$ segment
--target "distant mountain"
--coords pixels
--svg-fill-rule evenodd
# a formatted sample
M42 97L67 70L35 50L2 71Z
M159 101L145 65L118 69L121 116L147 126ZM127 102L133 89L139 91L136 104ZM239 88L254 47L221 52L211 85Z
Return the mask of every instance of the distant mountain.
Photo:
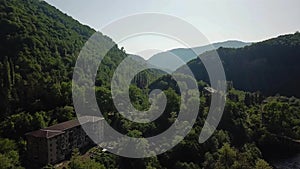
M167 69L161 70L161 68L157 66L153 65L146 60L142 57L138 55L130 54L127 55L133 60L141 64L145 64L149 67L155 67L155 70L156 68L159 73L160 71L160 74L166 74L166 72L170 72L171 71Z
M138 55L130 54L128 54L132 59L138 62L146 62L146 60L142 57Z
M190 61L194 59L199 55L205 52L222 47L225 48L241 48L249 45L252 43L248 43L234 40L235 41L227 41L223 42L215 43L211 45L207 45L193 48L192 49L186 48L182 48L174 49L169 51L156 54L147 61L151 64L164 69L165 70L169 72L173 72L174 71L178 68ZM176 58L177 55L180 59Z
M227 78L228 81L232 81L235 88L247 91L260 91L266 95L274 95L278 93L283 95L300 97L300 89L299 91L300 81L299 75L300 69L300 33L296 32L295 34L284 35L268 40L250 45L243 48L236 49L220 48L217 51L222 61ZM209 82L209 79L205 68L200 59L195 59L187 64L194 74L197 80L201 80ZM175 72L182 72L187 67L181 67ZM204 54L209 56L209 52Z

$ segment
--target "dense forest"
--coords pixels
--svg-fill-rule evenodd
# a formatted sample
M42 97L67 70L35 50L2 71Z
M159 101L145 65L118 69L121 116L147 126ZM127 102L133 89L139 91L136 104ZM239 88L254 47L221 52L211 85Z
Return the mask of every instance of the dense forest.
M175 147L163 154L154 157L142 159L135 159L120 157L96 148L90 149L92 156L86 157L81 155L76 148L65 168L69 169L128 168L160 168L193 169L201 168L212 169L267 169L272 168L265 156L270 153L297 150L288 144L282 144L281 137L300 140L300 100L292 95L299 96L299 91L294 89L299 83L297 77L300 35L296 33L292 35L287 35L239 49L218 49L228 76L233 85L229 85L225 110L221 122L213 136L203 144L198 144L198 138L208 112L211 95L203 89L209 86L206 80L201 63L196 60L189 63L197 78L199 87L201 104L196 122L188 136ZM76 59L82 47L95 30L81 24L43 1L35 0L0 0L0 7L0 86L0 169L33 168L26 158L26 145L24 133L76 118L72 102L72 84L71 80ZM111 126L122 133L134 137L146 137L154 135L163 131L175 121L178 114L181 94L175 81L168 75L156 70L150 70L144 71L137 75L130 86L130 98L135 107L140 110L145 110L149 108L148 93L155 88L163 90L168 100L167 105L162 116L153 122L145 124L140 124L129 121L119 114L113 105L110 87L110 81L114 71L120 62L128 56L123 48L120 48L115 44L105 57L100 67L96 82L96 93L98 104ZM105 42L114 43L109 37L101 35ZM42 168L55 168L51 164ZM102 44L104 49L108 44ZM287 96L274 95L278 93Z

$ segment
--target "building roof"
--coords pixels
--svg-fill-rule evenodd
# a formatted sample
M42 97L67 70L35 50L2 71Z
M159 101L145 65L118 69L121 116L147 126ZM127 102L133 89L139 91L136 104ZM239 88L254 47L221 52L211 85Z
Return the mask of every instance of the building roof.
M38 130L31 132L27 133L24 135L29 135L35 137L46 138L50 138L61 134L65 132L61 131L57 131L53 130L54 131L48 130L44 130L40 129L42 130Z
M54 125L43 129L46 130L62 130L62 131L72 128L79 126L80 126L80 124L78 120L76 119L74 120L72 120L57 124Z
M92 116L82 116L84 117L80 117L77 119L68 121L51 126L38 130L30 132L25 134L26 136L30 136L44 138L49 138L62 134L67 130L78 126L82 126L80 125L83 124L91 122L96 122L100 120L101 120L105 119L103 118Z

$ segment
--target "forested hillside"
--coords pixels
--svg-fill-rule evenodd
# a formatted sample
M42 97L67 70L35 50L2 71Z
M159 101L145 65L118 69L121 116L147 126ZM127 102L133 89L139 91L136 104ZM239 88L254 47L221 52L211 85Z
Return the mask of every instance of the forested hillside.
M34 112L42 110L50 110L57 107L70 104L70 77L72 77L72 68L75 64L76 58L81 48L85 42L95 31L86 26L80 24L76 21L43 2L32 0L2 0L0 3L0 12L1 17L0 24L1 29L0 34L0 53L1 51L0 64L1 73L0 80L1 89L0 100L0 107L2 115L1 120L9 115L23 111Z
M24 111L31 112L36 112L42 110L50 110L59 107L71 104L71 79L77 56L84 44L95 31L88 27L83 25L44 2L35 0L4 0L0 2L0 12L1 17L0 24L1 29L0 34L0 50L1 54L0 61L0 83L1 87L0 100L0 109L2 114L1 119L9 115ZM97 86L106 86L110 85L110 78L118 64L127 56L125 52L118 49L116 45L107 55L99 69L99 75L96 82ZM104 36L106 40L101 44L104 48L109 45L103 43L113 43L109 38ZM147 74L151 77L154 73Z
M247 91L260 91L267 95L273 95L277 94L300 97L300 90L298 90L298 86L300 86L299 71L300 73L300 33L298 32L294 34L283 35L276 38L253 44L252 45L237 49L221 48L217 50L222 61L228 81L233 81L234 88ZM209 82L207 74L204 66L199 59L196 59L187 64L192 70L198 80L202 80ZM178 72L183 71L179 69Z

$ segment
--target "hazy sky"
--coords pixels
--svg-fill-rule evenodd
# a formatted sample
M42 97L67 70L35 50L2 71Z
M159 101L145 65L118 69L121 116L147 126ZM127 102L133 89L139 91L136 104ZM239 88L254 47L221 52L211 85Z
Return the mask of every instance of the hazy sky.
M156 12L176 16L187 21L196 27L207 37L210 42L216 42L228 40L259 41L280 35L280 34L293 33L300 30L300 0L45 0L49 3L81 22L99 30L104 26L117 19L133 14L147 12ZM165 50L173 48L182 47L182 45L164 37L152 36L147 36L128 40L120 45L125 47L126 51L130 53L137 53L144 50L150 49L161 50ZM147 53L144 57L148 58Z

